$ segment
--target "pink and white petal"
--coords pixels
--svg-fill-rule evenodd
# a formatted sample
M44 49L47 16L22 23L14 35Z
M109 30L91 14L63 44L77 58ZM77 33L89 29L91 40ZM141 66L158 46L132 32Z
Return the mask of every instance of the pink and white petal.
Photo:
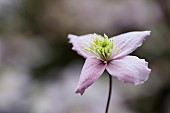
M110 62L106 68L106 69L109 73L110 74L115 77L124 82L125 83L129 83L136 84L134 85L140 84L147 80L151 71L152 70L148 68L148 62L147 62L143 59L139 59L138 57L134 56L127 56L120 59L114 60L110 61Z
M141 46L144 40L150 35L151 31L138 31L134 32L130 32L116 36L112 38L110 38L114 40L114 45L115 45L113 49L113 53L116 53L114 54L113 55L114 59L117 59L125 56L131 53L136 49ZM114 52L116 51L115 49L117 45L118 47L118 52Z
M72 49L78 53L80 55L86 58L94 56L95 55L89 52L85 52L84 49L89 47L90 45L89 41L90 42L93 42L93 37L89 34L80 36L72 35L74 34L69 34L68 37L70 44L71 42L73 46Z
M83 67L81 73L78 85L77 86L75 93L80 93L82 95L84 93L85 89L86 89L90 86L101 76L105 69L107 64L106 64L101 61L94 58L87 58Z

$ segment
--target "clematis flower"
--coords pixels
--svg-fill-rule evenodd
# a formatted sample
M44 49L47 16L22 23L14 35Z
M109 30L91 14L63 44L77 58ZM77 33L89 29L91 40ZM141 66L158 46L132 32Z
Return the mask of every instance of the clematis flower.
M81 36L78 36L70 34L68 35L69 41L73 45L72 49L76 51L77 53L85 58L86 58L84 65L82 69L80 77L75 93L79 93L82 95L89 86L90 86L101 76L105 69L107 70L109 74L121 81L125 83L140 84L147 80L151 71L152 70L148 68L148 62L147 62L143 59L139 59L138 57L129 55L128 54L132 53L134 50L141 46L144 40L150 35L150 31L139 31L137 32L131 32L112 37L113 38L108 38L108 37L105 33L104 36L103 36L96 34L89 34Z

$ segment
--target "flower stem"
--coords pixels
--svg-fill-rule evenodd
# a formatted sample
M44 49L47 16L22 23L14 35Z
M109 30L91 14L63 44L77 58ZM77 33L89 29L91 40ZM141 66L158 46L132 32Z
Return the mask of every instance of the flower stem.
M110 103L111 96L112 90L112 77L109 73L109 90L107 102L106 106L105 113L108 113L108 111Z

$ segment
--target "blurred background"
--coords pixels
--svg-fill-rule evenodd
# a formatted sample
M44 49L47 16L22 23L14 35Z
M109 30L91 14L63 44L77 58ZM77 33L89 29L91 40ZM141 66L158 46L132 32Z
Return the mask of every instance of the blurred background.
M72 45L68 43L67 35L70 33L78 35L93 33L103 34L106 33L109 37L130 31L145 30L151 30L152 32L151 37L145 41L143 45L131 54L147 60L152 71L148 81L141 85L137 86L123 83L114 78L113 81L113 90L110 108L110 113L170 113L170 0L0 0L0 113L104 113L109 85L108 74L105 72L96 83L86 90L85 94L82 96L74 94L74 93L84 61L84 59L71 50Z

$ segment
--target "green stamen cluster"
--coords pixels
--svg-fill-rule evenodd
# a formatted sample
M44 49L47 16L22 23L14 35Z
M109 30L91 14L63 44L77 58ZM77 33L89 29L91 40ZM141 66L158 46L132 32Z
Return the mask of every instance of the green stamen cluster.
M97 36L93 35L92 37L94 38L94 42L90 42L91 46L87 49L86 47L85 51L88 52L90 52L96 54L98 55L96 56L100 56L95 58L100 59L106 62L107 61L108 61L112 53L113 49L113 39L111 39L109 40L107 35L105 33L104 36L99 35L101 36L99 36L95 35Z

